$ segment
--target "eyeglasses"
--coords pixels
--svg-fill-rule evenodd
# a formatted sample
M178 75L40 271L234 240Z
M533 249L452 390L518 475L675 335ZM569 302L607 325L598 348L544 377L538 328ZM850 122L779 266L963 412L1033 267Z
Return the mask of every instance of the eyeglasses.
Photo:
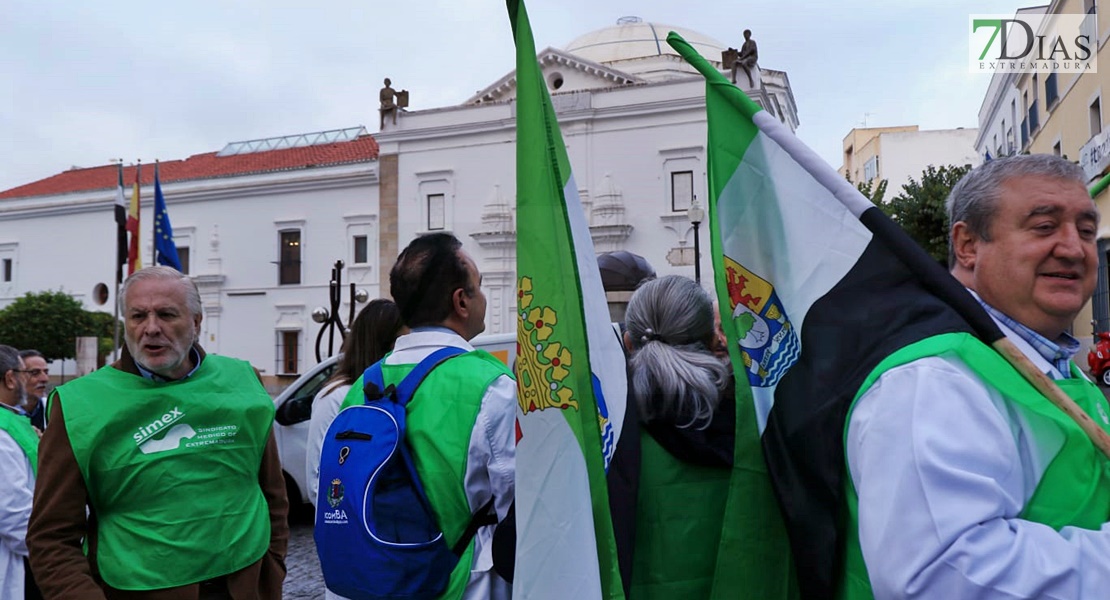
M34 369L11 369L11 372L17 373L28 374L33 377L37 377L44 374L49 375L49 369L42 369L36 368Z

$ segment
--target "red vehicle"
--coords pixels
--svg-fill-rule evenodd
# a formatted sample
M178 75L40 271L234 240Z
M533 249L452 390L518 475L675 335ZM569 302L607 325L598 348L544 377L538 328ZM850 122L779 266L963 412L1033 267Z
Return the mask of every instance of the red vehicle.
M1091 375L1105 386L1110 387L1110 332L1096 332L1095 337L1096 343L1094 348L1088 352L1088 363Z

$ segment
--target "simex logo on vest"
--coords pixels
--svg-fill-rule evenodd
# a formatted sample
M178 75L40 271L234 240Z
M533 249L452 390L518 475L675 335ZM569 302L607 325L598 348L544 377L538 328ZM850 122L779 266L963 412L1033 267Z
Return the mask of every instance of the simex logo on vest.
M181 440L194 437L196 433L190 425L178 422L184 417L184 413L178 407L174 407L171 411L164 414L147 425L138 427L133 437L140 450L144 454L151 454L175 449L179 447ZM161 439L153 439L155 435L162 431L169 428Z

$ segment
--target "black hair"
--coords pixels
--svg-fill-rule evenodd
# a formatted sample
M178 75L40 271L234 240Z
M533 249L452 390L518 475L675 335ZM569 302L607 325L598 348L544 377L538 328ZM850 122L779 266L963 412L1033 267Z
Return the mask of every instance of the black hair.
M399 308L403 322L411 328L440 324L450 316L452 308L452 294L461 287L468 295L475 292L469 286L466 265L459 251L463 245L456 237L448 233L437 233L418 237L411 242L400 254L390 273L391 295Z

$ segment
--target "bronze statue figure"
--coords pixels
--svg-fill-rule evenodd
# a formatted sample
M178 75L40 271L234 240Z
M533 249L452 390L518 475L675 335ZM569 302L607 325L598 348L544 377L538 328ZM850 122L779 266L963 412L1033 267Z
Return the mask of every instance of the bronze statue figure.
M751 31L746 29L743 34L745 40L739 51L730 48L722 54L724 68L731 69L731 79L733 84L737 83L737 71L742 68L747 75L750 87L754 87L754 79L752 75L752 69L755 68L758 60L758 52L755 40L751 38Z
M391 86L391 80L388 78L384 78L384 86L380 91L379 95L380 105L380 129L384 129L385 118L387 113L392 114L393 124L396 124L398 106L394 99L397 93Z

